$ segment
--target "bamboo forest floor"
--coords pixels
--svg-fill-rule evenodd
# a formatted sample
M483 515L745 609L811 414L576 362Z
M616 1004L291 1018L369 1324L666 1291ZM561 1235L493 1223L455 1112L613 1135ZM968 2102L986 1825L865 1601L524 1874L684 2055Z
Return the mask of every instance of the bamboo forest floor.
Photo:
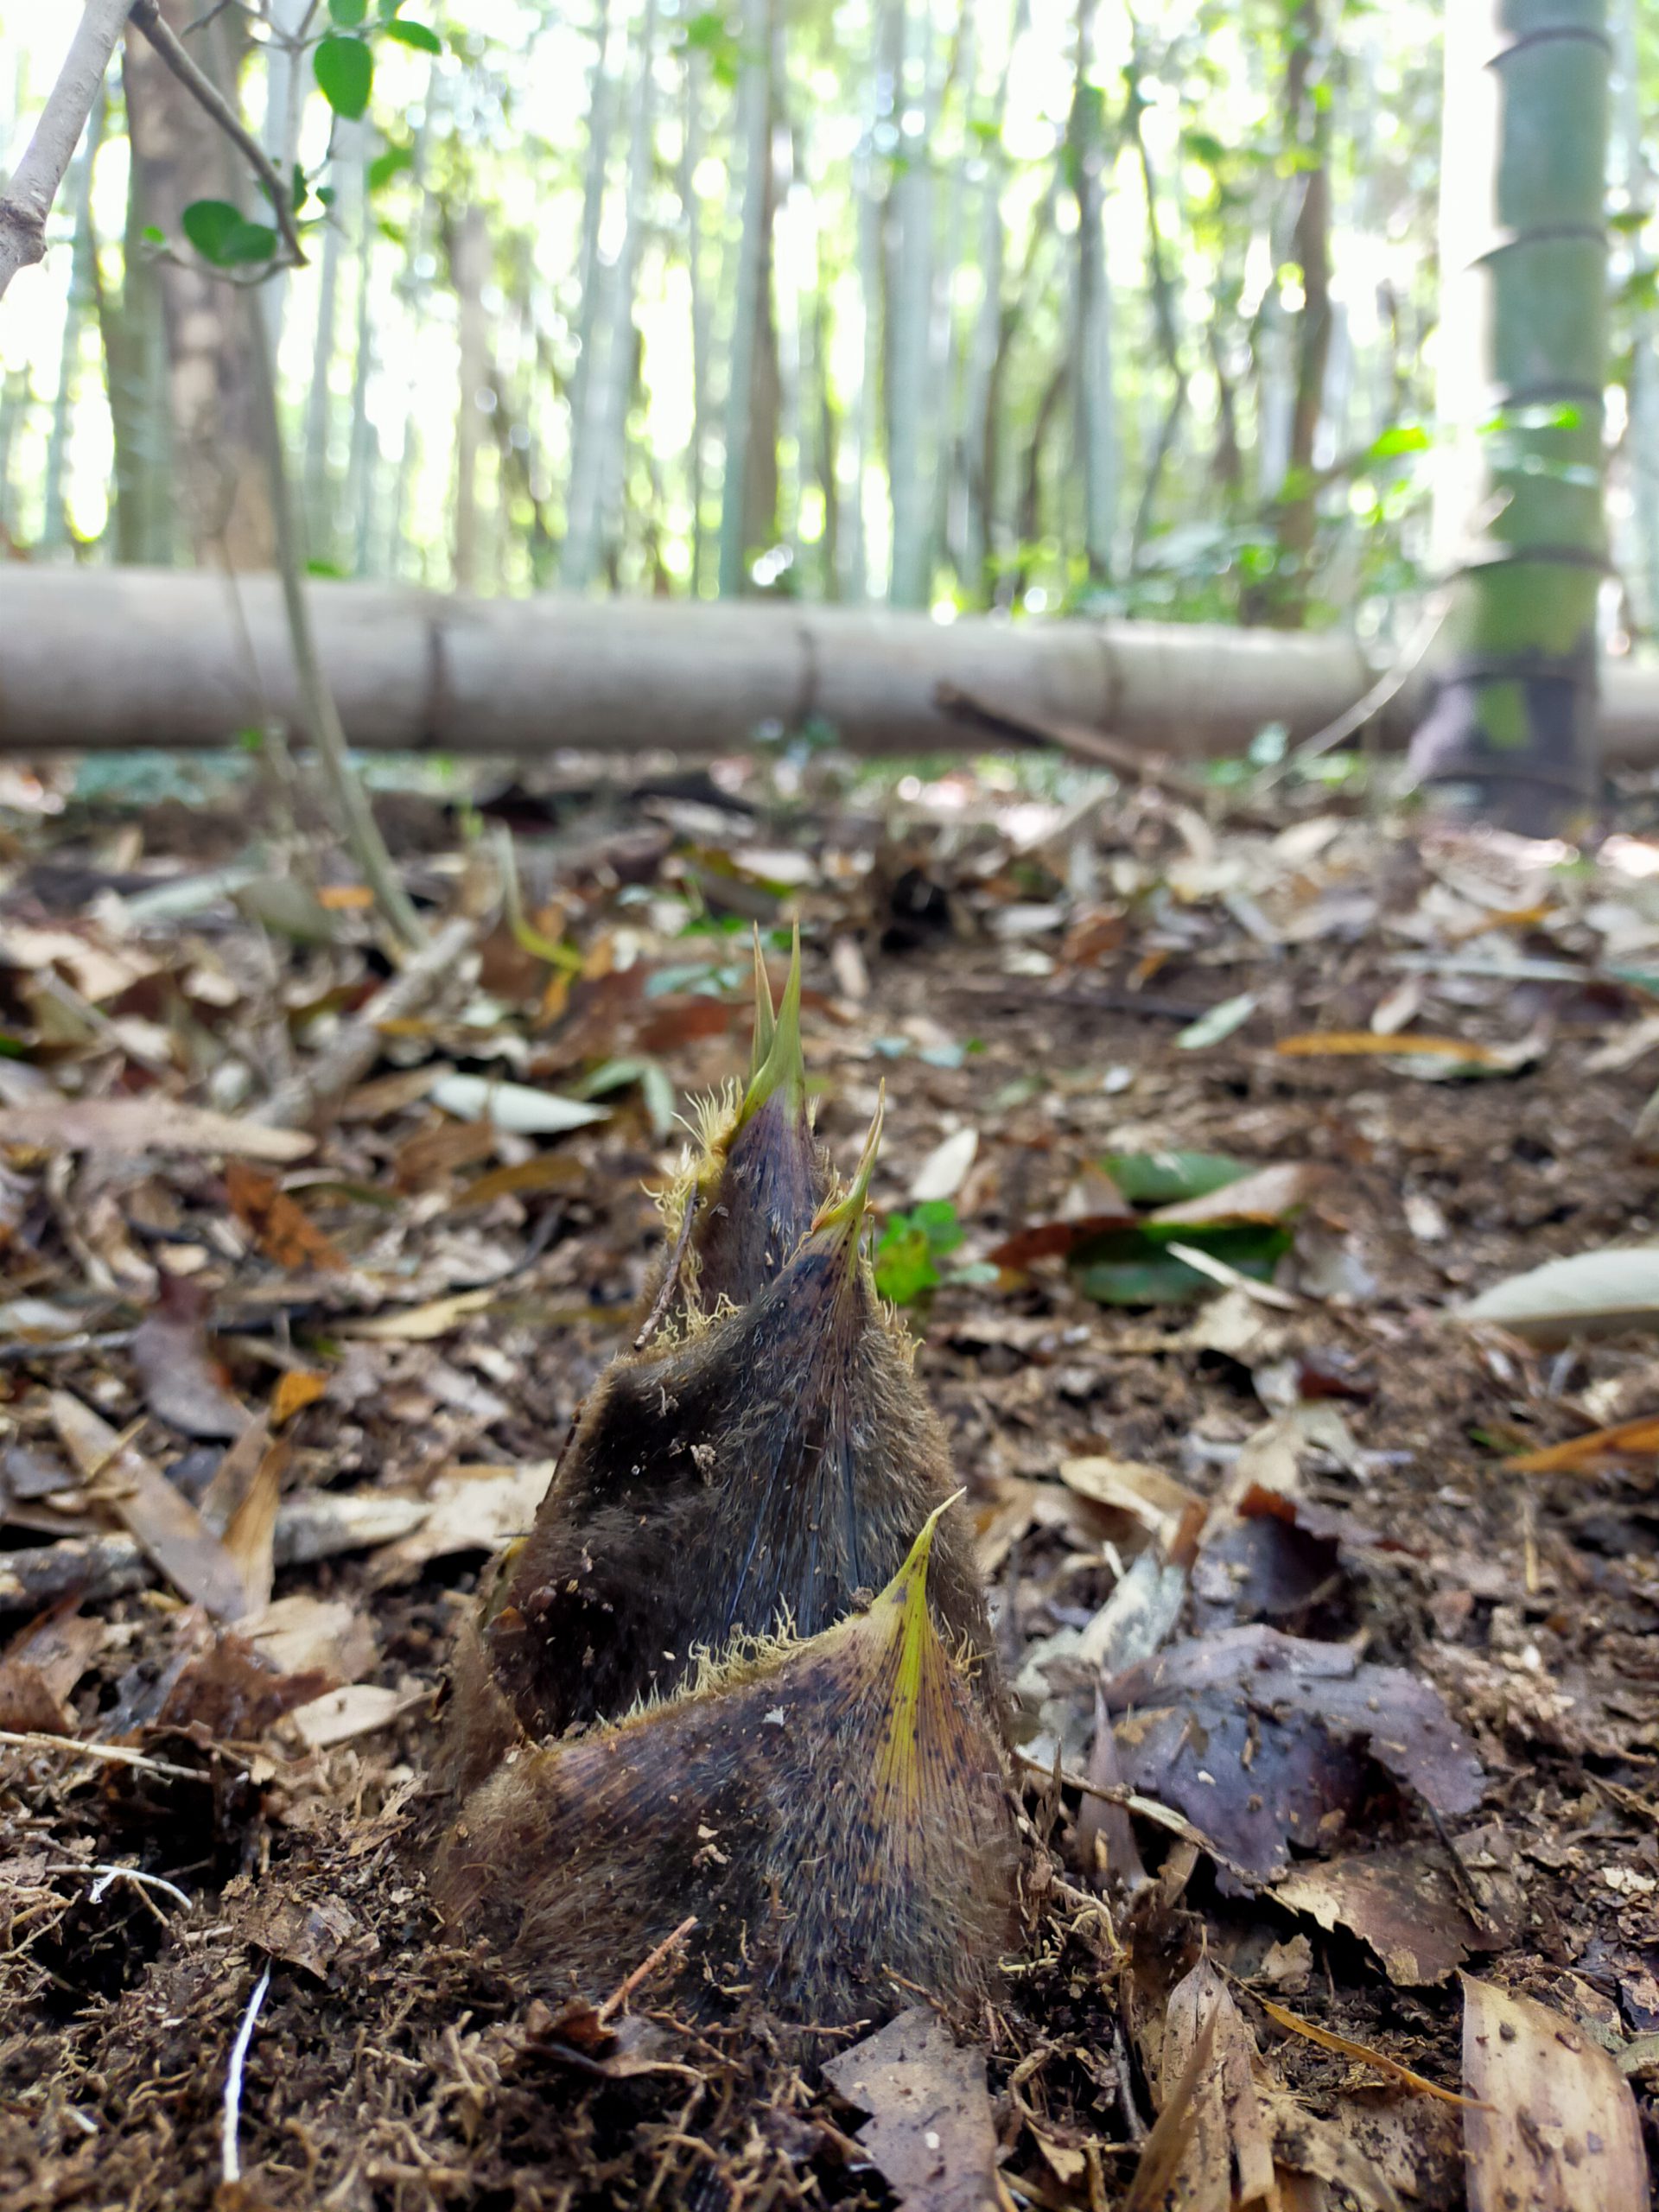
M894 785L736 764L595 787L575 771L382 800L410 888L429 908L474 916L474 950L384 1032L306 1143L250 1122L261 1096L335 1048L388 970L349 867L307 826L249 854L246 796L69 794L11 773L0 794L0 1607L1 2208L161 2208L975 2206L1053 2206L1639 2204L1633 2108L1654 2151L1659 2075L1659 1293L1592 1279L1577 1319L1465 1325L1449 1309L1539 1262L1651 1236L1657 1145L1637 1129L1659 1070L1659 841L1627 831L1587 861L1548 848L1412 834L1344 797L1255 792L1243 823L1144 790L962 767ZM451 1638L491 1549L528 1522L579 1397L631 1330L686 1101L747 1065L747 930L799 914L806 942L807 1053L823 1137L849 1167L886 1082L878 1266L923 1338L919 1370L952 1436L1021 1710L1028 1936L960 2050L912 2012L900 2038L839 2065L862 2031L785 2043L758 2019L690 2029L620 1957L609 2006L527 1985L445 1931L425 1897L420 1796ZM527 935L500 919L499 825L515 831Z

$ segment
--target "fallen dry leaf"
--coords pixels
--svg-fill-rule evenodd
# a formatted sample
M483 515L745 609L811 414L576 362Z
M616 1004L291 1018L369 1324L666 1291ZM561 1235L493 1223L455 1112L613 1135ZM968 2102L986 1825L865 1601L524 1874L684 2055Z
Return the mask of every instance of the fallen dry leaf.
M232 1210L248 1230L261 1250L278 1265L291 1271L314 1268L326 1272L344 1271L347 1262L331 1240L312 1223L301 1206L283 1191L277 1180L233 1160L227 1163L225 1179L226 1193Z
M1160 2110L1169 2110L1185 2088L1185 2127L1181 2155L1159 2202L1178 2212L1230 2212L1232 2206L1271 2198L1274 2185L1271 2135L1256 2095L1253 2071L1258 2057L1254 2039L1217 1969L1202 1958L1171 1992L1164 2021L1160 2064ZM1201 2050L1206 2053L1194 2071L1193 2059Z
M974 1164L979 1147L979 1131L969 1123L950 1135L925 1158L911 1180L908 1195L912 1204L953 1200L963 1187Z
M247 1426L248 1414L229 1389L227 1375L209 1352L207 1327L213 1294L206 1287L192 1280L162 1272L158 1280L157 1306L135 1330L130 1353L150 1412L181 1433L200 1439L233 1439Z
M12 1639L0 1656L0 1728L16 1732L73 1732L75 1723L67 1699L106 1637L105 1623L77 1613L73 1596L28 1624Z
M1200 2085L1211 2065L1219 2019L1213 2006L1206 2013L1191 2044L1179 2075L1160 2084L1161 2109L1143 2145L1136 2170L1123 2201L1122 2212L1173 2212L1185 2202L1186 2212L1230 2212L1230 2190L1206 2205L1176 2194L1192 2139L1192 2115Z
M1160 1206L1146 1217L1155 1223L1215 1225L1234 1223L1275 1223L1307 1204L1317 1192L1334 1179L1332 1169L1313 1161L1275 1164L1250 1173L1205 1195Z
M1366 1031L1298 1033L1276 1041L1274 1051L1283 1057L1408 1057L1416 1055L1503 1070L1514 1065L1512 1051L1452 1037L1402 1033L1388 1035Z
M394 1179L399 1191L413 1193L447 1183L457 1170L490 1157L497 1145L498 1133L488 1122L459 1121L442 1116L402 1144L394 1157Z
M175 1152L288 1163L314 1150L315 1139L302 1132L270 1127L188 1106L152 1094L140 1097L28 1103L0 1109L0 1146L15 1145L42 1151L99 1151L128 1154L151 1152Z
M1187 1640L1116 1676L1105 1687L1128 1785L1176 1806L1254 1875L1274 1878L1288 1871L1290 1841L1313 1851L1330 1840L1329 1819L1353 1809L1364 1781L1362 1751L1420 1792L1444 1815L1467 1813L1479 1802L1484 1777L1471 1745L1431 1685L1403 1669L1363 1664L1350 1647L1288 1637L1257 1624Z
M292 1722L310 1750L327 1749L380 1729L424 1702L427 1693L420 1688L396 1689L368 1683L355 1683L330 1691L293 1709Z
M1493 1323L1512 1334L1546 1347L1565 1344L1578 1337L1592 1338L1659 1326L1659 1246L1649 1244L1596 1249L1553 1260L1498 1282L1453 1312L1452 1318L1464 1323Z
M267 1663L240 1633L205 1628L200 1623L187 1662L166 1684L159 1704L143 1724L154 1730L184 1730L219 1740L253 1745L283 1715L307 1704L333 1687L325 1673L282 1674Z
M269 1604L260 1613L245 1618L238 1626L258 1655L283 1674L321 1671L342 1684L357 1681L373 1667L377 1646L370 1618L349 1599L319 1598L308 1592L297 1592Z
M1572 1438L1554 1446L1509 1457L1503 1465L1510 1472L1554 1472L1591 1468L1602 1459L1624 1453L1648 1455L1659 1451L1659 1415L1648 1414Z
M994 2212L1000 2201L995 2176L997 2143L982 2050L960 2048L932 2011L918 2005L902 2013L881 2031L825 2063L823 2073L838 2094L871 2116L857 2132L860 2141L906 2212Z
M283 1478L291 1453L287 1443L278 1440L268 1443L245 1491L236 1504L223 1531L221 1541L236 1565L246 1593L246 1612L258 1613L269 1604L274 1579L274 1539Z
M1185 1517L1204 1503L1198 1495L1156 1465L1102 1454L1061 1460L1058 1471L1066 1487L1080 1497L1130 1516L1160 1540L1167 1552Z
M428 1492L429 1510L420 1527L379 1553L373 1564L373 1579L378 1587L410 1579L432 1560L469 1551L493 1552L529 1530L551 1478L555 1463L549 1459L516 1466L478 1465L450 1467L435 1479Z
M467 1184L450 1201L448 1212L456 1214L477 1210L504 1196L527 1197L543 1192L577 1191L590 1184L589 1172L583 1163L567 1153L547 1150L523 1161L487 1170Z
M149 1460L70 1393L56 1389L48 1401L54 1426L85 1481L97 1485L98 1493L169 1581L183 1594L219 1620L236 1620L248 1607L248 1592L232 1557L187 1499Z
M1484 2108L1470 2112L1464 2126L1470 2212L1645 2212L1651 2203L1637 2108L1630 2089L1613 2060L1580 2028L1541 2003L1465 1974L1463 2050L1465 2088Z
M270 1417L272 1427L282 1427L304 1408L321 1400L327 1393L329 1379L326 1374L308 1370L299 1369L285 1370L279 1378L270 1401Z
M1344 1925L1370 1945L1396 1986L1421 1986L1446 1981L1471 1951L1493 1948L1499 1937L1479 1926L1455 1888L1441 1847L1408 1844L1397 1849L1351 1854L1324 1863L1308 1862L1297 1866L1274 1887L1274 1895L1291 1910L1306 1914L1328 1930Z
M340 1325L337 1334L372 1342L427 1342L452 1332L467 1316L487 1310L500 1294L493 1287L454 1294L415 1306L397 1309Z

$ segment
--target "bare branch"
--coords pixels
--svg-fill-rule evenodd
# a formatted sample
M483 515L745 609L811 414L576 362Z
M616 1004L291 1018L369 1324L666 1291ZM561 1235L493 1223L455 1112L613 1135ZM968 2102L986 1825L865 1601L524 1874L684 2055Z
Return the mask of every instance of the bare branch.
M225 96L204 73L161 15L155 0L130 0L131 20L144 35L170 72L220 128L246 159L266 191L291 265L305 265L307 258L294 224L289 202L289 188Z
M63 65L25 152L0 200L0 296L19 270L41 261L45 251L47 219L96 99L112 51L128 16L133 0L89 0Z

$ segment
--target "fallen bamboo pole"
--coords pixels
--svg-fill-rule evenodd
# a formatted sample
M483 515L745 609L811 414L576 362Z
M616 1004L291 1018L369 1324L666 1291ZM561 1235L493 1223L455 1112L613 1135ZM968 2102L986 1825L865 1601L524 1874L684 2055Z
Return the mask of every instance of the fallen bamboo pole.
M941 625L923 615L817 606L539 597L468 601L385 584L317 582L309 586L322 663L356 747L459 753L664 748L690 754L741 749L760 730L819 721L860 753L979 749L985 736L940 709L939 687L1025 709L1048 721L1092 729L1150 753L1191 759L1240 752L1265 723L1283 722L1294 741L1321 729L1368 690L1377 672L1349 638L1196 626L968 618ZM14 755L124 747L204 748L297 712L276 581L259 575L241 582L245 636L223 579L195 571L0 566L0 752ZM1608 760L1659 762L1659 671L1613 664L1604 678L1602 734ZM1422 679L1407 683L1382 715L1383 741L1398 742L1414 724Z

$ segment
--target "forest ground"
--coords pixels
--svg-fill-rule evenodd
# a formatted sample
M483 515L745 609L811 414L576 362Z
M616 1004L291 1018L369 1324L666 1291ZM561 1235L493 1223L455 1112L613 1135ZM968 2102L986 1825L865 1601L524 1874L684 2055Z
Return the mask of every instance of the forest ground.
M500 920L491 842L467 808L421 795L385 802L410 888L479 917L482 967L394 1026L309 1147L232 1166L172 1102L238 1108L230 1062L265 1081L312 1064L385 972L348 868L319 839L244 869L246 798L140 805L10 788L0 906L0 1216L9 1284L0 1318L0 1596L16 1634L0 1664L0 1770L5 1998L0 2018L0 2207L758 2205L978 2202L992 2133L1006 2201L1048 2206L1460 2203L1497 2185L1529 2126L1569 2145L1634 2091L1652 2153L1659 2064L1659 1357L1641 1325L1557 1347L1449 1319L1450 1306L1521 1269L1649 1233L1655 1159L1634 1129L1659 1068L1659 843L1626 833L1593 861L1494 840L1422 838L1350 797L1254 792L1245 818L1051 777L1046 797L962 768L898 786L732 766L594 789L576 773L480 782L483 817L512 825L534 928L575 950L567 970ZM492 1548L525 1524L582 1391L630 1335L679 1140L664 1116L747 1065L747 926L799 913L806 946L806 1050L823 1138L848 1171L886 1082L876 1217L979 1531L1006 1664L1024 1700L1030 1929L950 2088L942 2150L752 2022L691 2031L639 1986L603 2014L514 1978L444 1930L425 1897L419 1794L453 1632ZM610 1116L560 1135L480 1126L455 1073L598 1101ZM1189 1204L1184 1270L1152 1206L1207 1179L1192 1154L1277 1173ZM1547 2087L1499 2077L1541 2016L1503 2010L1511 1996L1548 2006L1559 2036ZM234 2116L240 2178L223 2158L231 2049L269 1963ZM188 1603L230 1560L249 1592L233 1629ZM1532 1471L1516 1459L1648 1415L1649 1428ZM1561 2204L1635 2202L1596 2161ZM1066 1775L1173 1809L1131 1816ZM1097 1730L1096 1685L1115 1677L1116 1750ZM96 1127L72 1095L120 1105Z

